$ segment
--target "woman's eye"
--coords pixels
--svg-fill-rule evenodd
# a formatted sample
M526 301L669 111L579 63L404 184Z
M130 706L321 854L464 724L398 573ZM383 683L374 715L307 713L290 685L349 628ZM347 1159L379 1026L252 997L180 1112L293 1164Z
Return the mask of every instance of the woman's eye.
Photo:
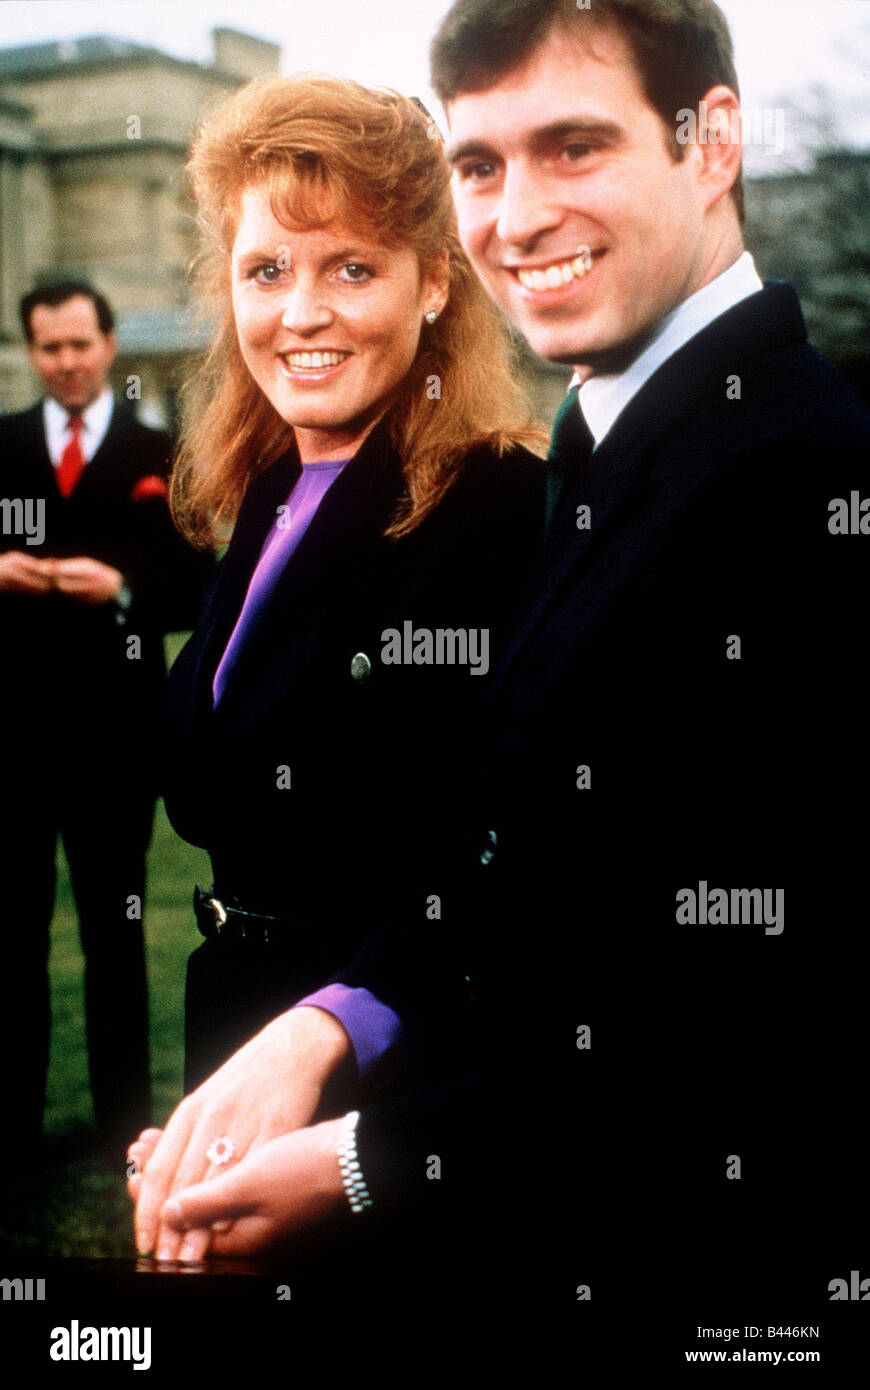
M266 263L255 268L252 274L252 278L256 279L259 283L270 285L276 283L281 274L283 267L274 261L270 263Z
M362 283L372 278L372 273L368 267L360 263L346 263L340 269L343 278L352 283Z

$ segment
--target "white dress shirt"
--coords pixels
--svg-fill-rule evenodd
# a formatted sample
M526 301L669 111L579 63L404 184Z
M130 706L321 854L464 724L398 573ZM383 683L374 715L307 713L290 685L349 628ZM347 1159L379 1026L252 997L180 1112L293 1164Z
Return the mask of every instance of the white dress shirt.
M86 464L91 460L105 438L111 419L114 402L112 391L106 387L97 398L82 413L83 428L80 437L82 453ZM57 469L64 451L72 436L69 426L70 412L51 397L46 397L43 402L43 419L47 448L52 463Z
M629 367L620 374L592 376L580 388L579 403L597 448L630 401L658 368L693 337L726 311L764 288L751 254L745 251L730 268L679 305L658 323L652 339ZM578 384L579 377L575 374L570 386Z

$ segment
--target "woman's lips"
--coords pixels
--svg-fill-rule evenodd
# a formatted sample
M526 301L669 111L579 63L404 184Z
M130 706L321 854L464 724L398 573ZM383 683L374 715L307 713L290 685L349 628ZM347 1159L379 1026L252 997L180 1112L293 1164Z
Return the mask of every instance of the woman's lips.
M342 350L317 350L279 354L282 373L289 379L296 381L322 382L339 373L352 354Z
M339 365L350 353L343 350L333 350L301 350L282 354L283 359L293 369L323 368L323 367Z

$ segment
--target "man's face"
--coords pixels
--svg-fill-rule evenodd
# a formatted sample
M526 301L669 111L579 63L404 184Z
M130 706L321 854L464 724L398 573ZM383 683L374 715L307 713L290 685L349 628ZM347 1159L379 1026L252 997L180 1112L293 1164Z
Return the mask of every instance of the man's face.
M106 384L108 373L115 356L116 344L113 334L103 334L99 327L95 306L89 298L79 295L58 306L37 305L31 312L30 321L32 340L29 345L30 361L41 379L46 392L68 411L85 409L99 396Z
M628 47L615 29L598 26L587 43L554 29L526 63L489 90L457 96L448 106L455 193L462 243L486 289L540 356L576 366L583 376L616 367L635 353L658 321L709 279L713 250L705 244L705 210L711 198L699 178L702 162L697 146L688 146L681 163L674 160L661 119L646 99Z

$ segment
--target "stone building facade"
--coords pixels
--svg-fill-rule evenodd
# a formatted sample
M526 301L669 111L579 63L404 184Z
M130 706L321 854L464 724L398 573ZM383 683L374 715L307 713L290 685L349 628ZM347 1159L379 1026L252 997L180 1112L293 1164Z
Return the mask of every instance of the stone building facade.
M149 47L103 36L0 50L0 412L21 408L36 396L17 317L17 300L34 283L63 276L85 276L107 295L117 313L120 348L114 379L121 390L132 375L140 384L139 414L150 423L174 423L178 388L209 332L192 314L187 270L197 247L192 205L183 170L195 125L208 105L253 76L279 71L280 51L276 45L227 28L213 30L213 57L209 65L183 61ZM870 152L830 151L808 173L764 176L747 180L747 239L764 276L793 280L801 294L813 339L870 401ZM552 419L571 373L567 369L542 362L518 343L523 371L541 418Z
M17 311L19 297L37 282L67 277L88 279L105 294L116 312L119 354L114 373L115 385L124 390L131 375L140 383L139 414L152 423L172 423L178 386L206 331L191 315L187 268L197 246L193 210L183 171L193 130L206 107L253 76L279 71L280 49L275 45L233 30L213 30L213 61L207 65L183 61L143 45L102 36L0 50L0 411L22 408L34 398L36 385L27 363Z

